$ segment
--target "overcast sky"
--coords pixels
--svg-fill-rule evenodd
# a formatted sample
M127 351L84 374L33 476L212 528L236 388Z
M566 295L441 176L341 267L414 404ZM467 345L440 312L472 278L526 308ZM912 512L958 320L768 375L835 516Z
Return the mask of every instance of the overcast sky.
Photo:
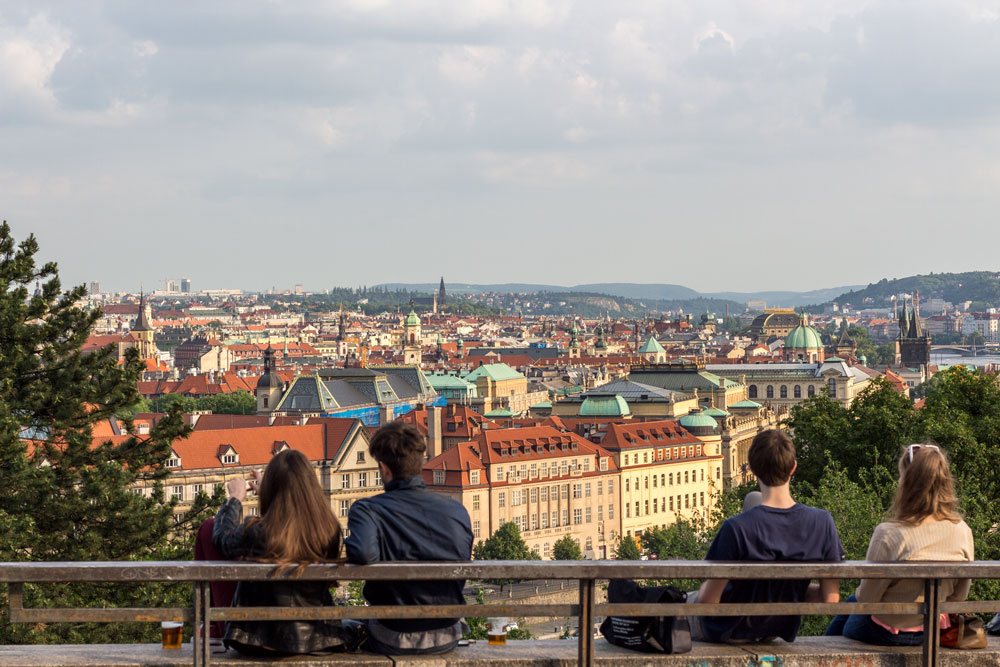
M406 0L176 2L0 0L0 212L20 238L33 231L68 283L99 280L106 289L162 286L163 278L190 276L197 287L285 288L300 282L310 289L393 281L538 282L565 284L608 281L680 283L699 290L812 289L928 272L1000 268L1000 2L817 0L720 1Z

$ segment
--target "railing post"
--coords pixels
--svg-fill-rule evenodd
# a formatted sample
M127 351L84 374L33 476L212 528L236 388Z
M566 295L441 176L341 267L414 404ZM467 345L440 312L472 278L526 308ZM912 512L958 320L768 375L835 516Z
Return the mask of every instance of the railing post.
M23 582L8 582L8 618L11 623L20 623L21 613L23 609Z
M580 579L579 588L580 611L578 633L578 664L585 667L592 667L594 655L593 634L593 616L595 583L594 579Z
M939 639L940 630L939 591L940 579L925 579L924 606L925 612L924 623L924 632L922 658L922 666L927 667L936 667L938 663Z
M195 583L194 598L194 626L193 635L194 643L193 650L194 654L193 661L194 667L208 667L210 662L211 646L210 640L211 630L211 599L209 582L199 581Z

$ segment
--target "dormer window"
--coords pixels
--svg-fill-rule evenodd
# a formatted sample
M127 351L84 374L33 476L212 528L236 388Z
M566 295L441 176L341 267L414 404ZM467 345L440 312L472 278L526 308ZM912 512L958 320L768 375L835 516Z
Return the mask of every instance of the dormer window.
M234 465L239 463L239 456L235 449L231 445L225 444L227 445L220 445L219 452L219 457L223 465Z
M445 482L445 472L442 470L434 470L433 473L433 483L436 485L443 485Z
M272 455L275 455L289 448L287 442L283 441L275 441L272 446Z
M166 468L177 468L181 467L181 460L179 456L175 452L171 451L170 457L166 460Z
M608 469L608 461L607 457L601 457L599 465L599 469L602 471L607 471Z
M477 485L480 483L480 470L471 470L470 473L470 484Z

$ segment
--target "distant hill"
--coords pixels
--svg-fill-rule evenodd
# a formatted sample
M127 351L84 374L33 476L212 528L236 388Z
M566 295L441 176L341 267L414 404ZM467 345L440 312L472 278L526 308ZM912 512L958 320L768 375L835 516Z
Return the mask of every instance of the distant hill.
M849 304L857 308L868 306L883 307L891 305L892 297L901 294L914 294L918 291L921 299L940 298L957 305L967 301L973 302L973 310L980 310L1000 306L1000 273L985 271L960 273L947 273L920 275L894 279L883 279L866 287L853 289L826 301L841 304Z
M568 286L517 283L491 284L446 283L446 290L450 293L460 294L473 293L498 293L502 294L533 293L581 293L598 294L629 299L680 302L695 302L702 299L717 301L716 306L729 302L743 305L750 299L765 300L769 306L797 307L829 301L844 293L862 286L846 286L803 292L781 291L701 293L688 287L672 284L611 283L599 283ZM392 290L398 289L431 293L439 288L437 283L387 283L379 286Z

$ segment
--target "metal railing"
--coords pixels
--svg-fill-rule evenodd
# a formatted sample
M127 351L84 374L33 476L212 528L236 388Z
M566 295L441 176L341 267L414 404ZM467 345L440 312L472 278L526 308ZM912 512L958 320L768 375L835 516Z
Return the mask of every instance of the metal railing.
M347 581L352 580L491 580L572 580L578 582L579 596L576 604L541 604L507 603L482 605L286 607L212 607L208 583L223 581L260 581L293 578L291 571L279 572L273 565L243 562L65 562L0 563L0 582L8 585L9 618L12 623L191 621L194 625L194 667L210 665L209 631L210 621L277 620L449 618L465 616L576 617L579 621L578 659L581 666L594 664L593 620L603 616L732 616L858 614L896 614L919 615L925 620L921 665L932 667L938 664L939 613L991 613L1000 608L1000 601L946 602L939 599L940 581L948 579L1000 579L1000 561L874 563L855 561L836 563L737 563L691 561L482 561L466 563L387 563L365 566L331 564L309 565L293 576L299 580ZM596 582L609 579L711 579L916 579L924 581L924 602L914 603L815 603L663 604L655 603L629 604L596 603ZM194 588L194 606L175 608L26 608L23 604L23 586L27 583L190 582Z

